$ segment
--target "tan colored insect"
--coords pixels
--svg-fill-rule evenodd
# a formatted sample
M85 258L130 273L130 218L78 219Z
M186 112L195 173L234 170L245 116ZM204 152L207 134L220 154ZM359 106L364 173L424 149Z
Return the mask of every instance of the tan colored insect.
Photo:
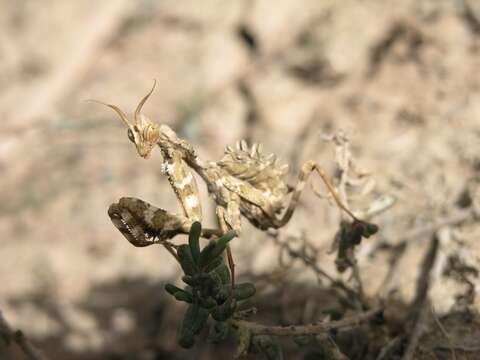
M177 136L171 128L164 124L158 125L141 113L143 106L155 88L155 82L149 93L141 100L136 109L132 121L115 105L102 103L115 111L126 125L128 137L135 146L139 155L144 158L148 158L154 146L158 145L163 157L162 169L177 196L184 214L173 214L138 199L124 198L110 207L109 214L115 226L136 246L145 246L155 243L154 239L164 240L181 233L187 233L193 221L202 221L202 214L197 185L190 170L196 172L206 184L209 192L216 203L216 211L220 227L219 230L205 229L201 235L208 237L224 233L231 229L240 232L242 215L258 228L263 230L282 227L290 220L298 203L302 191L310 174L314 171L321 177L338 206L352 217L355 221L359 221L340 201L334 189L321 167L312 161L308 161L302 166L297 183L293 190L289 190L284 178L288 170L288 165L282 164L275 155L262 153L261 146L254 143L250 148L244 140L238 142L235 148L227 147L221 161L205 161L199 158L190 144Z

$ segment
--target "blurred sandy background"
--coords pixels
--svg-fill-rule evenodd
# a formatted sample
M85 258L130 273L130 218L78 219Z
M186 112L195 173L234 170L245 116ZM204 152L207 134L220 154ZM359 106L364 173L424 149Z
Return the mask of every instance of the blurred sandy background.
M480 5L476 1L432 0L377 0L233 1L211 0L65 1L1 0L0 5L0 308L13 326L22 328L55 359L99 359L208 358L212 347L192 352L178 350L169 317L176 304L164 295L160 282L179 279L174 261L159 247L133 248L112 225L106 213L108 206L122 196L135 196L172 211L180 211L175 196L160 173L161 157L157 150L148 162L138 157L115 113L106 108L83 100L92 98L116 104L130 114L156 78L158 87L143 110L152 120L168 124L192 143L203 158L218 160L225 146L242 138L263 143L266 151L275 152L292 167L291 183L303 161L313 158L333 173L335 149L324 137L342 131L348 136L357 167L370 174L370 193L351 198L351 207L360 210L382 195L396 198L396 205L376 219L383 231L359 250L359 263L367 294L376 294L385 274L389 255L377 245L394 246L405 230L428 224L479 201L480 163ZM444 274L443 268L453 253L471 267L478 267L480 259L480 225L473 223L442 229L446 233L432 295L438 311L448 311L466 290L465 284ZM296 214L281 234L294 236L304 232L320 250L322 264L334 274L333 259L328 250L339 219L338 211L306 190ZM234 244L238 272L258 274L276 269L278 248L245 222L245 232ZM399 271L392 280L406 302L411 296L426 242L417 238L400 259ZM212 202L203 193L203 204L207 225L214 225ZM296 274L297 281L314 281L306 271ZM478 277L473 274L469 279L478 286Z

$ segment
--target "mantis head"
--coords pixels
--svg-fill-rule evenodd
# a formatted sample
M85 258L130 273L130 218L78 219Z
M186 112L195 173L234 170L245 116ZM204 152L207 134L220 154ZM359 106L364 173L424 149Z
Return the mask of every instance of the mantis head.
M127 133L130 141L135 144L138 154L145 159L149 157L151 152L161 135L159 126L153 122L140 112L144 104L153 92L156 84L155 80L152 88L147 95L145 95L139 103L134 113L134 118L132 123L120 108L114 105L101 102L95 100L95 102L102 104L109 107L115 111L128 128Z

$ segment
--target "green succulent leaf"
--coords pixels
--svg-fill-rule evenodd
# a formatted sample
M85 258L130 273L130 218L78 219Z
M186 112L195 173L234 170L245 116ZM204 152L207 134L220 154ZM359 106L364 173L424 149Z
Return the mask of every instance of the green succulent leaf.
M208 245L203 248L200 254L198 265L202 268L203 268L213 261L215 259L211 256L216 246L216 242L212 239L208 244Z
M189 244L192 256L195 263L198 264L199 259L200 255L200 248L199 241L201 233L202 227L200 222L194 222L191 227L189 235Z
M222 264L224 264L224 261L222 257L220 256L216 258L206 266L205 265L204 271L206 272L210 272L214 270L219 266Z
M194 344L194 336L198 334L203 329L207 322L209 315L209 311L203 308L197 304L192 304L188 306L188 307L184 316L179 333L179 337L178 341L179 345L185 348L191 348Z
M193 303L193 295L188 292L181 290L182 291L177 291L174 295L174 296L177 300L182 301L189 303Z
M223 304L218 306L212 310L211 314L213 318L214 319L218 321L226 321L232 316L235 311L236 307L236 299L229 297Z
M183 291L185 291L172 284L168 283L164 285L164 287L166 291L170 294L174 296L176 292Z
M217 303L213 297L210 296L205 298L200 298L200 305L204 308L208 310L212 310L213 308L217 306Z
M166 284L164 287L166 291L177 299L177 300L182 301L189 303L193 303L193 295L189 292L179 288L171 284Z
M231 230L218 239L216 241L216 245L214 250L211 256L214 258L221 255L226 248L228 244L237 234L234 230Z
M230 292L230 286L224 286L218 291L215 298L216 298L217 304L221 305L222 304L229 298Z
M219 278L221 282L221 284L225 285L230 283L231 279L230 275L230 271L223 261L215 268L210 272L216 274Z
M185 275L183 276L182 277L182 281L188 285L193 287L199 284L198 283L197 279L193 276Z
M190 330L181 328L183 329L180 332L178 340L178 344L183 348L187 349L193 347L194 343L195 343L194 334Z
M238 301L246 300L247 299L251 297L256 293L256 289L253 283L247 283L249 282L245 283L242 283L235 286L233 293L234 298Z
M198 263L201 268L204 268L212 262L223 253L227 246L230 241L236 236L236 232L233 230L231 230L215 241L212 240L201 252Z
M218 291L219 291L219 287L218 280L214 279L212 275L210 274L203 273L198 276L198 285L197 287L203 297L214 296L215 296Z
M185 274L191 276L197 273L198 272L198 268L193 258L189 245L183 244L178 247L177 252L180 262L180 264Z

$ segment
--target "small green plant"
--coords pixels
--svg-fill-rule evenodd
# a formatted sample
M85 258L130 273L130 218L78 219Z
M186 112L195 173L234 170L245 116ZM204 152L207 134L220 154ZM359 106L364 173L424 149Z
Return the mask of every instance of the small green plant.
M230 231L216 240L212 240L201 250L199 242L202 229L200 222L194 222L190 230L188 244L179 245L176 250L179 262L184 273L182 281L187 285L182 289L172 284L165 284L165 290L177 300L186 302L188 306L183 318L179 333L179 345L185 348L191 348L195 342L195 336L201 332L207 324L209 317L213 319L209 333L209 340L215 344L227 338L230 328L228 321L234 315L238 302L245 300L253 296L257 292L253 283L248 283L235 284L230 275L230 271L224 260L224 252L228 244L236 235L235 231Z
M204 329L208 327L208 341L217 345L232 334L236 337L238 345L236 358L251 352L262 354L266 359L277 360L283 359L283 354L279 339L280 336L290 336L294 338L309 337L326 332L330 330L360 323L371 319L381 313L377 308L353 318L346 318L326 324L308 325L270 326L263 325L242 319L246 310L238 310L239 303L252 297L256 291L255 284L248 282L236 284L224 259L224 253L228 245L236 236L236 232L232 230L215 240L211 240L206 246L200 249L200 239L202 232L202 225L198 222L194 222L190 229L188 243L176 246L176 258L183 272L182 280L186 285L182 288L169 283L165 284L165 290L177 300L188 304L180 325L178 336L178 342L181 347L190 348L195 345L195 337ZM378 230L376 225L364 222L359 223L355 222L350 223L344 222L337 235L339 239L339 253L336 260L347 258L342 254L360 243L362 237L368 238Z

